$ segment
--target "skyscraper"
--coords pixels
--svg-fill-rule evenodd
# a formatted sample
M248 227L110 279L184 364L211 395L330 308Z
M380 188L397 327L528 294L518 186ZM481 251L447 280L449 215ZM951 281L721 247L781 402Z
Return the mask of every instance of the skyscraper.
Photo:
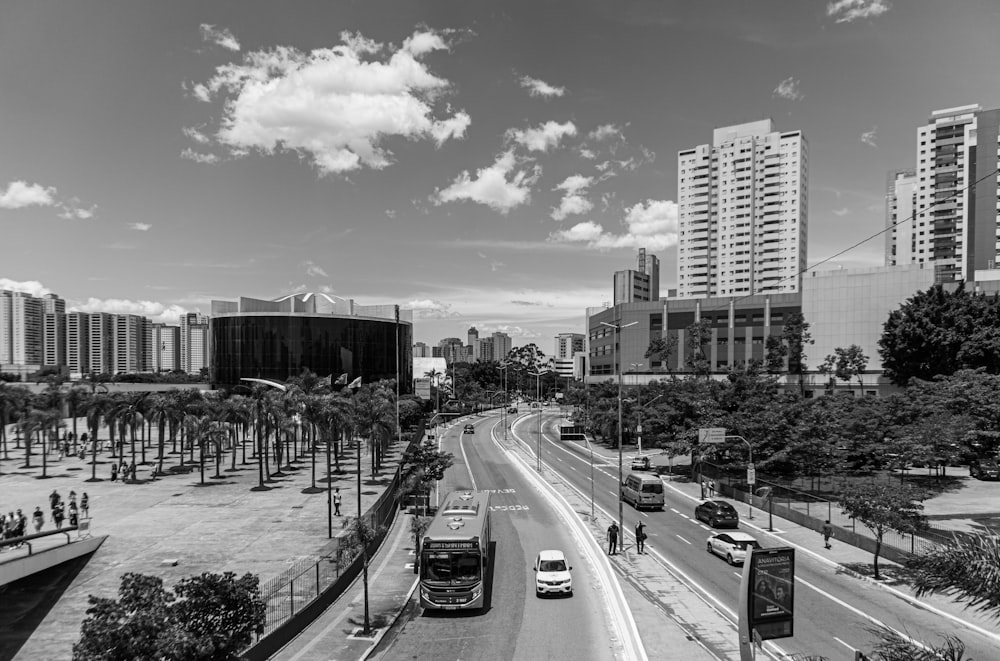
M65 360L70 372L71 377L78 378L90 371L90 351L89 347L90 337L90 314L82 312L71 312L64 315Z
M180 369L190 374L198 374L202 368L208 366L208 318L198 313L186 313L180 317Z
M101 374L113 374L116 362L114 351L115 329L115 315L102 312L88 314L88 322L89 366L86 371Z
M180 369L180 330L178 326L171 326L161 323L152 323L151 328L151 345L150 350L152 362L151 370L155 372L172 372Z
M893 266L907 264L915 262L914 255L916 248L913 217L916 206L917 176L913 169L891 171L887 178L886 203L885 266Z
M653 255L647 255L645 248L640 248L637 260L637 269L614 272L614 305L642 301L655 301L659 299L659 259Z
M715 129L713 143L678 152L678 298L745 295L760 293L798 292L806 261L808 210L808 173L807 144L800 130L782 133L774 130L771 119Z
M66 364L65 355L65 301L54 294L49 293L42 298L43 322L42 351L42 364L46 366L62 366Z
M505 360L511 350L512 346L511 338L505 333L501 332L494 332L491 336L493 347L493 359L499 361Z
M115 314L113 318L113 341L114 373L126 373L147 372L151 370L151 352L148 345L152 337L150 320L142 316L131 314Z
M480 358L479 345L479 334L477 328L473 326L468 329L467 336L467 348L471 354L470 359L474 362Z
M0 293L0 365L41 366L43 361L44 311L43 300L26 293L3 290Z
M1000 251L998 228L1000 193L996 171L1000 154L1000 110L983 110L978 104L932 111L927 125L918 127L918 149L916 167L915 215L908 229L902 228L907 222L897 226L896 238L886 251L895 254L894 264L934 262L936 282L975 280L975 271L996 268Z

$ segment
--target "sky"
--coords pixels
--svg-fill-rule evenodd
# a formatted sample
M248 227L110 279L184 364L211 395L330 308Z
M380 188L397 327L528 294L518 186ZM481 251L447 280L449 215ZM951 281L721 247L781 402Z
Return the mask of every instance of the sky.
M1000 107L1000 4L993 0L733 0L675 1L517 0L297 1L5 0L0 7L0 288L60 295L71 310L139 313L169 323L188 310L209 313L211 299L272 298L299 291L331 293L363 305L397 304L414 310L414 340L432 344L476 326L482 336L498 330L550 353L556 333L585 331L586 310L611 301L613 271L634 268L640 246L661 259L661 293L676 285L676 152L711 142L714 128L771 117L778 131L802 130L809 144L808 263L822 269L882 266L883 242L879 237L825 262L883 228L886 172L914 165L917 130L934 110L973 103Z

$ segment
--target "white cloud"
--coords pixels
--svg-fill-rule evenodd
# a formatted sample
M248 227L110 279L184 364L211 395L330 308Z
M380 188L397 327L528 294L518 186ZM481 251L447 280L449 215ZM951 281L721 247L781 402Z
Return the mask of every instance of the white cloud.
M196 152L189 148L185 148L181 153L181 157L198 163L209 164L215 163L219 161L219 159L216 155Z
M96 205L86 208L78 206L80 200L74 199L70 204L59 204L60 212L58 215L61 218L68 220L86 220L90 219L95 215L96 209Z
M385 210L385 214L388 218L392 219L395 219L397 215L397 211L393 209L387 209Z
M211 42L232 51L239 51L241 47L238 41L229 29L217 29L212 24L200 24L200 32L203 41Z
M551 120L535 128L521 129L510 129L506 132L508 138L532 151L546 152L551 148L557 147L562 138L575 136L578 130L571 121L561 124Z
M566 93L566 88L553 86L541 80L525 75L520 78L519 82L522 88L528 88L530 96L551 97L561 97Z
M127 299L100 299L91 296L85 303L71 306L68 311L74 311L91 313L96 312L105 312L117 314L134 314L148 317L157 322L175 323L189 310L177 305L167 305L157 302L145 300L134 301Z
M15 209L33 205L48 206L55 204L56 189L52 187L46 187L39 184L29 184L23 180L11 181L6 190L0 193L0 208L7 209Z
M467 200L486 205L504 214L516 207L529 201L531 188L541 174L541 166L519 169L513 151L507 151L497 157L493 165L477 170L475 178L471 177L468 171L464 171L445 189L436 191L432 199L437 204L459 200Z
M851 211L847 208L836 209L832 210L832 213L837 216L842 217L848 215Z
M564 191L559 207L552 210L551 216L554 220L561 221L570 215L587 213L593 208L593 204L584 195L587 189L593 182L593 178L580 175L572 175L556 186L553 190L560 190Z
M128 224L128 228L132 230L145 232L151 229L152 225L148 223L135 222Z
M860 138L861 142L872 147L877 148L877 127L873 127L872 129L863 133Z
M886 0L838 0L827 4L827 16L836 17L836 23L849 23L859 19L872 18L877 17L889 11L891 4Z
M589 139L601 141L614 137L622 138L622 133L620 128L613 124L605 124L597 127L588 134Z
M200 144L209 144L212 140L210 138L198 129L191 127L183 127L182 130L185 136Z
M223 117L214 138L238 157L254 151L265 154L288 150L304 157L322 174L335 174L363 168L382 169L392 163L392 153L382 145L387 138L431 139L439 146L448 139L462 138L472 119L463 111L445 114L436 111L433 104L451 87L448 81L433 74L419 58L430 52L449 49L443 33L426 30L416 32L395 50L357 34L341 33L341 45L304 52L285 46L247 53L241 63L218 66L211 80L191 86L191 94L202 100L224 97Z
M307 275L315 277L322 277L329 278L328 273L320 266L311 261L307 261L303 264L306 268Z
M594 151L588 148L581 148L578 152L581 157L585 159L590 160L596 159L597 155Z
M661 200L645 200L627 209L623 223L627 230L621 234L615 234L607 231L600 225L592 221L582 222L566 230L562 230L551 234L549 239L556 242L585 243L588 248L602 250L618 248L635 248L644 247L652 251L662 250L675 244L677 240L677 205L673 201Z
M451 310L451 305L435 299L416 299L403 304L401 307L413 310L415 317L433 319L438 319L459 316L458 313Z
M800 81L792 77L788 77L779 83L777 87L773 90L773 98L780 98L793 101L799 101L805 98L799 88Z
M0 290L8 290L30 294L35 297L41 297L52 292L38 281L16 281L6 278L0 278Z

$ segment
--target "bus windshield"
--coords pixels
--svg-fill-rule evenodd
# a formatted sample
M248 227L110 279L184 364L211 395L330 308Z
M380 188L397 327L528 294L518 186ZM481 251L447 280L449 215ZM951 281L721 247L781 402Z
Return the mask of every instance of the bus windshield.
M422 579L453 585L479 580L481 576L480 568L481 562L479 552L424 552L422 564Z

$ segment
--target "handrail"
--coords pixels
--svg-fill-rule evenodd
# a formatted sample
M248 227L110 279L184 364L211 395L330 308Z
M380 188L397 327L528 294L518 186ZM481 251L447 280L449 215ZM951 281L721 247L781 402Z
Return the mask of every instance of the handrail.
M66 534L67 538L67 544L72 542L70 533L79 529L79 526L75 525L53 530L35 533L18 537L11 538L0 541L0 548L11 546L17 546L23 544L27 544L30 556L33 552L30 541L58 534Z

